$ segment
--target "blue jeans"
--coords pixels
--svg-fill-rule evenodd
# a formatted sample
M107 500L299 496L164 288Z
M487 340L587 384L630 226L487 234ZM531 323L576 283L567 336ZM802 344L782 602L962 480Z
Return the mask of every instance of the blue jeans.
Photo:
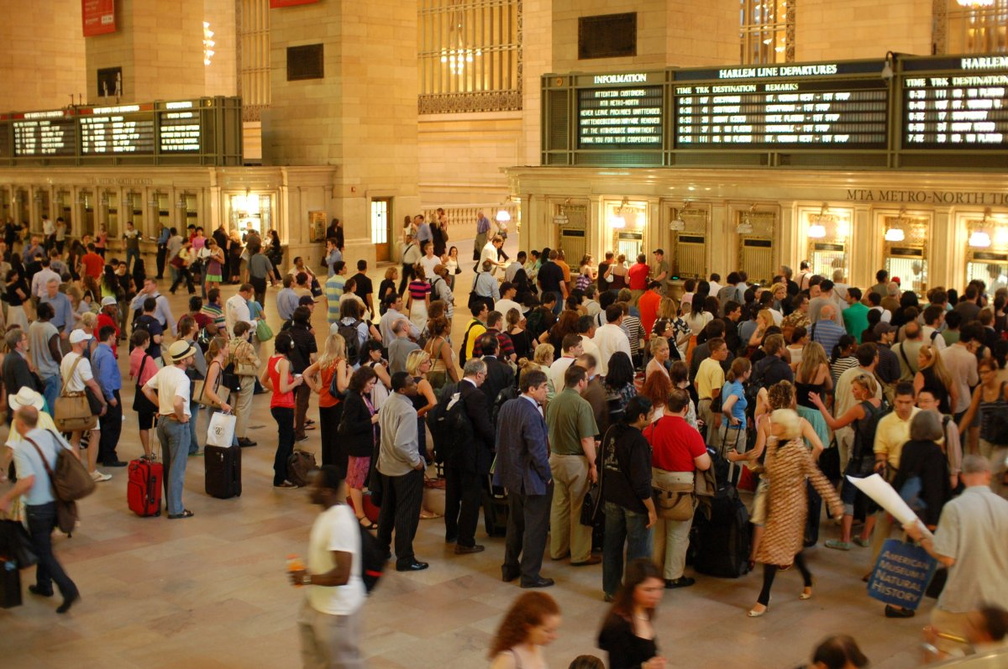
M56 374L42 379L45 387L43 393L46 403L52 412L55 413L55 401L60 394L61 388L61 382L60 375Z
M612 502L605 502L605 522L603 552L603 589L605 594L614 595L621 585L624 568L624 544L626 544L626 560L630 561L640 558L650 558L652 553L652 531L647 527L648 517L646 513L636 513Z
M56 523L56 506L54 501L46 504L36 505L26 505L26 512L29 532L38 560L36 571L36 581L38 589L43 592L52 592L54 580L64 598L70 598L78 593L77 587L67 575L53 554L51 536Z
M126 251L125 261L127 265L127 272L132 273L135 263L139 258L139 251L127 248ZM131 258L133 259L131 264Z
M167 495L167 506L169 515L179 515L185 510L182 499L190 433L189 426L160 416L157 427L157 435L162 447L162 457L170 463L168 474Z

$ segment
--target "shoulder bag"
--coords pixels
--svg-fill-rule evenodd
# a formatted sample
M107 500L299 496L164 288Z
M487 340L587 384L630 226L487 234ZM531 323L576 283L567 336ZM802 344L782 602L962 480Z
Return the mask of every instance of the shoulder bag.
M79 517L76 501L90 494L95 488L95 482L77 457L62 445L58 446L55 473L49 465L42 451L34 440L26 437L26 441L32 444L38 454L49 477L54 492L57 520L57 525L61 531L70 536ZM59 445L62 439L50 431Z
M154 404L144 395L140 381L142 375L146 366L148 358L152 361L154 360L149 354L145 353L138 372L132 409L137 412L154 413L158 413L158 407Z
M85 431L93 429L97 422L97 418L94 414L86 392L68 393L67 388L67 382L72 379L81 359L79 356L71 367L65 383L59 396L55 399L53 422L61 432L70 432Z
M213 409L220 409L221 406L219 402L215 401L206 395L206 379L195 381L195 388L193 396L195 402L202 406ZM214 384L213 391L215 395L221 384L221 378L223 375L223 369L217 375ZM212 361L208 370L207 377L210 377L209 369L216 364L220 368L220 363L216 361Z
M249 361L247 356L243 350L241 356L238 355L242 345L240 344L231 352L231 363L234 373L238 376L248 376L257 377L259 373L258 366ZM245 346L252 347L246 341Z
M605 453L612 441L611 434L613 429L612 425L605 434L601 444L601 454L597 452L596 457L597 482L590 486L584 498L580 516L580 525L594 527L604 518L604 506L602 490Z

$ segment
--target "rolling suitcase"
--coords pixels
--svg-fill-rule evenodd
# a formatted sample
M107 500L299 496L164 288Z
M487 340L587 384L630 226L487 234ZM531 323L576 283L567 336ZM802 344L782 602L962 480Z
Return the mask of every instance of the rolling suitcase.
M0 609L7 609L22 605L22 598L20 572L17 565L6 557L0 556Z
M749 516L745 506L739 498L736 488L730 484L719 487L712 501L710 519L699 509L694 518L692 539L695 543L694 568L698 573L727 578L736 578L748 572L748 561L750 546Z
M128 466L127 500L130 510L142 517L161 516L162 483L164 476L164 468L162 463L141 459L131 460Z
M242 490L241 473L241 447L220 447L207 445L204 449L205 471L205 490L208 495L218 498L225 499L241 495Z
M486 534L491 537L504 537L506 533L509 505L507 494L504 488L492 485L492 479L488 476L483 484L482 498L485 520Z

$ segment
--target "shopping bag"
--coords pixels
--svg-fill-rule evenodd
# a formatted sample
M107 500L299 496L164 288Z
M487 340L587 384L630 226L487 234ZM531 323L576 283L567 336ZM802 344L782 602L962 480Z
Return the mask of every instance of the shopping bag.
M208 430L206 445L226 448L232 447L236 424L236 417L229 413L216 412L211 417Z

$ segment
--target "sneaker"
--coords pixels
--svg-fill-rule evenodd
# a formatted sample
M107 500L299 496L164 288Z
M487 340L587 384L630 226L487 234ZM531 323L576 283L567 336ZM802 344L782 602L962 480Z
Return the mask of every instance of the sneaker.
M834 539L832 540L828 540L824 542L824 545L829 548L844 551L850 551L852 547L850 543L839 540Z
M853 542L859 546L864 547L868 547L871 545L871 541L868 539L863 539L860 537L854 537Z
M92 479L96 482L104 482L109 480L112 478L111 475L107 474L101 472L96 469L90 473Z

